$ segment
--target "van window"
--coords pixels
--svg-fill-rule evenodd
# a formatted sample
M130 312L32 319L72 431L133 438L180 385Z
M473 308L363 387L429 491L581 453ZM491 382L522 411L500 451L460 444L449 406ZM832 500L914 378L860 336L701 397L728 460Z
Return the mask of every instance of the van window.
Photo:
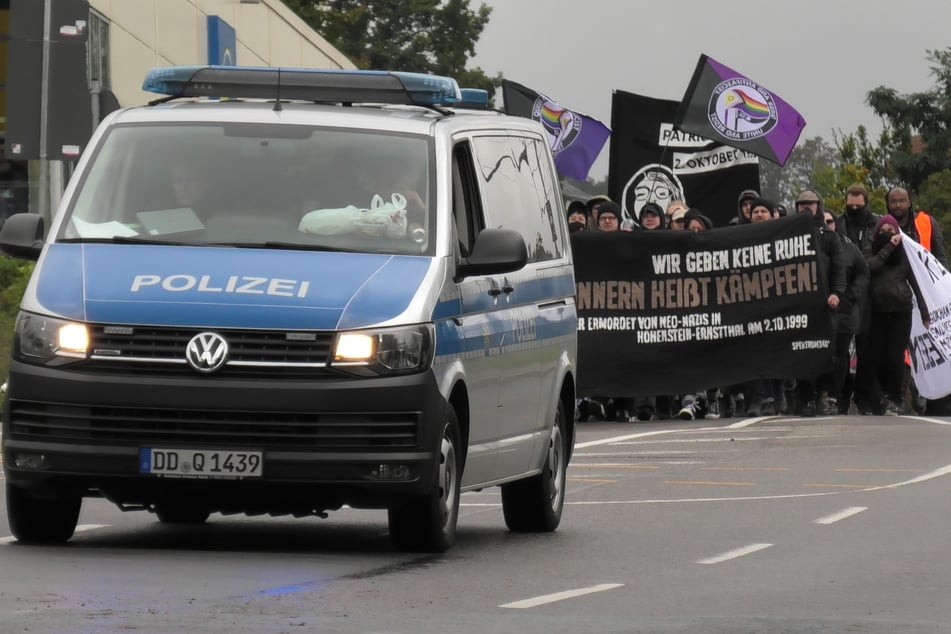
M460 142L454 146L453 153L452 176L453 180L452 187L453 215L457 241L460 253L464 258L470 254L475 238L484 226L478 194L477 182L469 144L465 142Z
M525 237L530 263L563 257L565 238L561 227L562 221L556 182L548 158L548 150L541 139L513 136L480 136L473 140L479 171L484 182L486 226L510 228L520 232Z
M162 124L118 126L110 132L98 150L61 227L58 238L77 241L120 237L191 244L312 247L386 253L430 254L434 229L432 162L433 144L428 137L355 130L267 124L220 123L205 125Z

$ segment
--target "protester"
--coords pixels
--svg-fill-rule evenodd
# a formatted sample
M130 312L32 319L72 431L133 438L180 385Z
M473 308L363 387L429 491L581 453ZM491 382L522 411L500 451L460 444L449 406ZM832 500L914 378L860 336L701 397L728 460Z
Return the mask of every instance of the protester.
M665 216L665 225L668 229L675 230L684 230L686 221L685 217L688 211L688 208L685 202L681 200L674 200L668 205Z
M651 202L647 202L641 207L638 222L642 230L655 230L664 228L663 222L664 212L662 208L657 203Z
M840 234L835 234L842 242L846 276L846 289L841 298L836 313L836 334L832 374L825 383L829 386L828 391L826 414L848 414L852 391L845 392L843 388L850 371L851 350L855 334L859 329L861 321L861 307L865 303L869 282L869 272L868 265L863 254L856 245ZM830 232L834 231L836 220L831 211L823 210L824 221Z
M834 231L826 227L821 210L821 199L815 191L805 190L797 196L795 205L797 213L810 213L818 234L817 248L819 259L819 272L826 278L829 291L826 303L831 310L829 318L834 320L834 314L846 289L845 267L841 241ZM800 404L799 415L805 417L812 417L818 413L825 414L829 411L827 399L818 402L820 389L828 392L829 386L822 383L821 379L830 375L825 374L802 378L797 377L798 395Z
M929 312L911 270L902 246L903 237L897 218L887 213L877 223L873 233L871 245L865 253L870 272L870 285L869 289L870 315L869 340L874 343L871 349L876 378L881 389L881 408L884 415L895 415L904 412L901 395L904 370L904 353L911 331L914 293L924 326L930 327Z
M608 200L597 202L594 207L596 215L594 216L597 220L597 227L599 231L616 231L620 229L621 213L620 207L615 202Z
M926 249L947 269L948 265L945 241L939 224L933 217L923 210L914 211L912 200L907 190L901 187L894 187L886 193L886 202L887 212L893 216L897 221L901 230Z
M730 225L741 224L750 224L750 216L751 204L754 199L760 198L759 194L756 190L748 189L742 191L739 196L737 203L738 209L736 217L730 220Z
M876 385L872 356L871 343L868 338L870 314L870 302L864 302L861 308L859 329L855 333L854 341L855 353L855 372L852 383L852 397L859 412L866 414L881 414L879 389ZM869 196L866 187L860 184L853 184L846 191L845 211L836 218L836 231L858 247L864 254L870 249L872 234L881 216L872 212L869 205Z
M568 229L570 233L581 230L587 229L588 223L587 207L582 201L573 201L568 205L567 214Z
M714 225L711 219L695 208L690 208L685 216L685 229L689 231L696 232L707 231L713 229Z

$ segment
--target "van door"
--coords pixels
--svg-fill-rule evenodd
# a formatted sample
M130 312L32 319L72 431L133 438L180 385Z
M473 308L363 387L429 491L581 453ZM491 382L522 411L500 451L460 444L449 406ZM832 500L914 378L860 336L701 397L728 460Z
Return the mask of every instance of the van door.
M531 139L499 134L474 136L472 140L484 203L485 226L516 229L526 241L530 263L522 270L492 277L490 281L494 295L493 314L494 328L498 333L498 341L493 340L491 353L496 359L494 367L501 380L499 391L499 474L503 477L524 473L535 466L533 459L537 436L546 434L547 422L539 417L540 405L541 373L548 362L544 357L544 341L538 338L539 305L544 299L544 287L535 276L539 263L555 258L546 209L541 206L535 185L538 176L539 156L548 157L547 148L535 146Z

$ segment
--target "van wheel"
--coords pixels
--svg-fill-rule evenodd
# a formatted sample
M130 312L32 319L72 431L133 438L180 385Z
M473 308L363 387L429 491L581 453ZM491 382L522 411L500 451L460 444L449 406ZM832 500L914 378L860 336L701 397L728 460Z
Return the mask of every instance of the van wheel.
M391 540L398 550L416 552L443 552L449 549L454 541L458 516L461 474L461 468L458 421L453 406L449 406L439 443L438 458L431 492L404 505L388 509L388 520Z
M67 542L75 531L82 501L81 496L74 495L51 498L41 498L33 496L27 490L8 483L6 485L6 502L8 523L12 534L19 542L39 544L61 544Z
M564 425L565 416L563 404L558 403L549 439L548 453L542 472L538 475L525 479L501 485L503 514L507 527L514 532L552 532L559 526L564 504L568 455Z
M160 522L164 523L183 524L202 524L208 519L210 512L203 508L190 505L172 502L166 502L155 504L155 512Z

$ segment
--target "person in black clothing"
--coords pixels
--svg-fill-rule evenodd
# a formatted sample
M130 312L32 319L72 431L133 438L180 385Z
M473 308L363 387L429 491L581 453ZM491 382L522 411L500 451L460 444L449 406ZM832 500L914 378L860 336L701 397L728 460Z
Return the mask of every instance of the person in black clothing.
M825 276L829 293L826 302L830 310L830 319L834 319L834 313L838 307L840 299L846 291L846 279L842 244L839 237L825 226L821 206L821 199L815 191L805 190L797 197L795 205L797 213L810 213L816 226L818 242L817 246L820 274ZM828 412L827 402L817 405L818 388L828 391L829 386L816 381L822 376L813 376L797 380L801 416L808 417L815 416L817 412L824 414Z
M853 398L860 414L881 414L880 397L876 383L868 334L870 314L869 302L865 302L860 313L860 323L855 335L856 370L853 383ZM836 231L857 246L864 254L871 246L871 237L881 216L870 211L868 191L862 184L854 184L847 189L845 211L836 218Z
M930 313L912 272L902 245L904 237L895 218L887 213L876 225L870 246L865 252L871 275L869 291L870 315L869 340L873 342L872 351L876 377L883 393L881 403L882 413L889 415L902 413L902 385L904 373L904 353L911 331L914 294L925 329L930 328Z
M850 370L850 348L855 334L859 328L862 306L866 300L869 281L869 268L863 253L857 246L840 234L835 234L842 242L846 276L846 289L841 298L836 313L836 339L832 374L825 380L828 387L827 414L847 414L850 406L851 396L851 384L847 392L843 389ZM834 231L836 221L831 211L823 211L824 222L830 232Z
M886 204L887 210L898 222L900 229L916 242L924 246L947 270L948 264L945 241L939 224L934 218L922 210L914 211L913 202L907 190L901 187L894 187L886 193ZM929 236L927 242L923 242L919 229L919 221L927 223Z

